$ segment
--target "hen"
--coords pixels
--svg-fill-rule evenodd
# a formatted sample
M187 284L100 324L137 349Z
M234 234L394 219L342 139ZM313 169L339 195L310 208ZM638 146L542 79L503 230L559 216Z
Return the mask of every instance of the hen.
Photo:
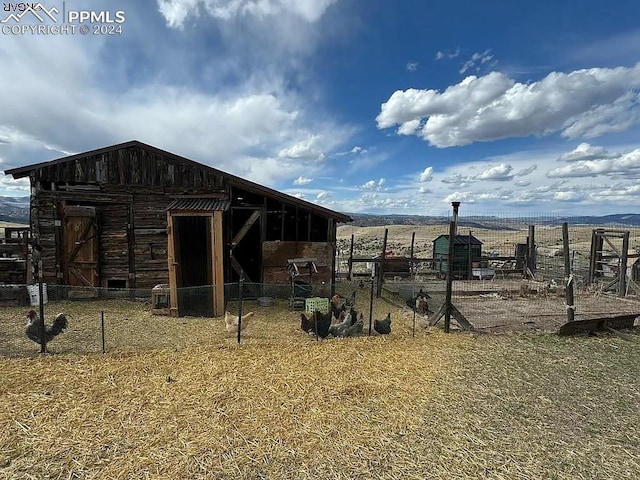
M357 336L362 335L363 331L363 315L361 312L358 317L357 321L347 328L344 334L345 337Z
M232 333L237 333L238 329L238 316L233 316L230 312L226 311L225 314L225 327L227 332ZM250 312L242 316L241 320L241 330L245 330L248 324L248 319L253 317L255 314L255 312Z
M326 338L329 334L332 318L332 314L330 313L324 314L316 310L309 318L303 313L301 313L301 329L308 333L316 334L316 328L317 330L317 335L321 338Z
M351 313L342 312L339 318L340 322L338 323L331 324L329 328L329 333L336 337L344 336L347 329L351 326L352 322L352 318Z
M391 316L389 312L387 316L384 320L375 320L374 323L374 329L377 333L382 334L390 334L391 332Z
M407 300L406 302L407 306L414 310L417 314L424 315L428 313L429 306L427 300L431 297L421 289L416 296Z
M44 337L45 343L50 342L55 337L64 331L68 325L68 321L66 315L63 313L59 313L55 318L51 326L45 326ZM28 323L25 332L28 338L41 345L41 327L39 315L34 310L30 310L27 314Z

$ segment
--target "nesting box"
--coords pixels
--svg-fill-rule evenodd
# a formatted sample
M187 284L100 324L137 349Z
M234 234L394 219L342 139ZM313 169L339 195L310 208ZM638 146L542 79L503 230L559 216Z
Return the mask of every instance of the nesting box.
M168 284L161 284L155 286L152 290L152 314L165 315L170 315L170 288Z

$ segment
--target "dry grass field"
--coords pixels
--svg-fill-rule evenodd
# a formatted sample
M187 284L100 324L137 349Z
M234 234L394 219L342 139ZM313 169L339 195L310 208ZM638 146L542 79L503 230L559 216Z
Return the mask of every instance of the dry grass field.
M50 302L45 306L48 323L59 310L69 314L70 327L49 345L50 354L38 355L38 346L24 336L26 307L0 307L0 356L0 369L0 479L471 479L631 479L640 477L640 380L636 372L640 361L640 335L634 330L625 336L559 337L552 333L566 314L562 295L500 296L506 285L481 281L468 285L459 281L453 302L480 328L475 332L444 334L440 328L415 323L390 284L383 298L373 300L373 319L392 313L392 333L388 336L316 339L299 330L299 313L291 312L285 299L269 307L258 307L254 300L243 303L243 311L257 311L238 344L236 335L225 332L223 319L151 315L149 301L107 300ZM612 312L640 312L634 299L618 299L591 293L578 297L578 316ZM415 230L427 253L434 232L414 227L390 227L400 243ZM523 232L512 232L513 238L494 234L486 243L508 254ZM358 309L365 313L365 334L368 326L368 286L358 290ZM382 241L381 231L369 226L361 245ZM430 285L432 310L443 299ZM101 315L104 311L106 355L102 353ZM556 232L538 238L555 242ZM339 285L345 295L356 285ZM585 229L583 242L590 243L590 230ZM517 292L521 281L516 278L512 289Z
M437 327L413 329L412 318L396 311L384 300L375 300L374 318L382 318L385 309L395 312L392 335L317 341L299 329L298 315L281 302L259 311L238 345L235 336L224 331L222 319L176 318L150 315L148 303L117 300L89 302L55 302L47 305L48 319L58 310L69 312L70 328L50 344L53 355L37 356L37 346L22 336L24 309L4 307L0 313L4 332L14 324L13 347L23 349L24 358L0 358L3 380L0 384L0 479L122 479L135 478L168 479L184 478L255 479L537 478L550 479L637 478L640 468L636 453L640 447L640 381L637 375L640 353L637 337L621 338L608 336L563 338L552 335L510 334L505 335L445 334ZM84 343L89 351L100 352L99 318L104 310L108 353L75 354Z

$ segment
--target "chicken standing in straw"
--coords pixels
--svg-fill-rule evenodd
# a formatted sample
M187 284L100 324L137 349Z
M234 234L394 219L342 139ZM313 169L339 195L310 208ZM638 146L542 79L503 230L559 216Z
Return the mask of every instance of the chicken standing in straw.
M225 314L225 327L227 332L232 333L237 333L238 329L238 317L231 314L230 312L226 311ZM248 319L254 316L256 312L250 312L242 316L241 320L241 330L245 330L248 324Z
M45 326L44 337L45 343L47 343L54 339L56 336L64 332L68 325L68 321L66 315L63 313L59 313L55 318L51 326ZM41 327L39 315L34 310L30 310L27 314L28 323L25 332L27 337L41 346Z

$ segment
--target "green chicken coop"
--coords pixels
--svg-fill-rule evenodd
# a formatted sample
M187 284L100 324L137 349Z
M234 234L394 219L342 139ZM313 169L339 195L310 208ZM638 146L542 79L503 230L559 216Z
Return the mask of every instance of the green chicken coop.
M478 267L481 261L482 249L482 242L472 235L455 235L454 239L453 252L452 271L454 278L463 279L470 279L472 276L472 268ZM438 273L440 277L446 277L450 267L449 257L449 235L441 235L433 241L433 250L434 268Z

